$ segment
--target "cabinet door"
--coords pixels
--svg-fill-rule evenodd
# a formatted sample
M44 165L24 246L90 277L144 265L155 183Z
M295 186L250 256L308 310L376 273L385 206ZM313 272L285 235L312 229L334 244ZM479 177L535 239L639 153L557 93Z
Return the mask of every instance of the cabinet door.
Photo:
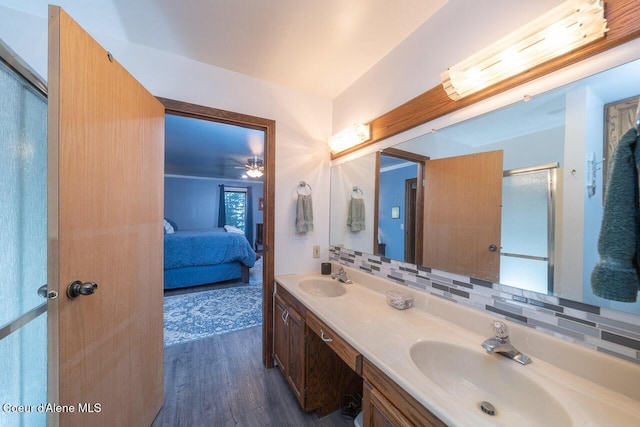
M287 308L285 303L277 292L275 296L274 327L274 357L280 369L285 376L287 376L288 354L288 343L287 336L288 332L287 327Z
M365 382L364 388L363 405L363 423L365 427L410 427L414 425L405 417L400 413L398 409L394 406L375 389L369 384Z
M287 309L289 314L288 319L288 360L287 379L295 394L301 406L305 408L305 359L306 355L305 346L305 321L290 305Z

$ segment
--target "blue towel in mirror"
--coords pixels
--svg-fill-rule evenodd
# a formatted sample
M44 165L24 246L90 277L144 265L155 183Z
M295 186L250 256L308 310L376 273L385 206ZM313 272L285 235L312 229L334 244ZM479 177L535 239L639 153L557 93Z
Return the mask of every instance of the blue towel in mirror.
M609 170L601 228L598 243L598 250L600 257L591 275L591 286L595 295L611 300L626 302L635 302L639 291L638 260L640 245L640 231L638 226L639 206L639 194L638 165L640 165L640 149L637 130L633 127L620 140L614 150L608 166Z

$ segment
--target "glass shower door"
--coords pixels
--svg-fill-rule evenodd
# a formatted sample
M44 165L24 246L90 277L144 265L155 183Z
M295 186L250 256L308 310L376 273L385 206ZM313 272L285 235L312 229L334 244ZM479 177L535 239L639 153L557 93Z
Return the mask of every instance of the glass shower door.
M500 283L504 283L524 289L542 293L553 294L553 268L554 198L555 172L557 165L554 164L505 172L503 180L500 273Z
M7 54L2 48L0 66L0 230L0 346L0 426L46 426L46 413L38 406L47 402L47 337L46 300L38 295L38 289L47 282L47 99L4 60L14 63L15 58L6 58Z

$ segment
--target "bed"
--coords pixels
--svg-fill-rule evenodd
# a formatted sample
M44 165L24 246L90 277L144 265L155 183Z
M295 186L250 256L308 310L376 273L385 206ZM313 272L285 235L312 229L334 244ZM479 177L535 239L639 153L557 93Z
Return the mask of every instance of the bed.
M246 284L249 280L249 268L254 266L256 259L256 254L244 234L233 232L228 232L223 228L207 231L177 231L166 233L164 237L164 289L172 289L214 283L241 278Z

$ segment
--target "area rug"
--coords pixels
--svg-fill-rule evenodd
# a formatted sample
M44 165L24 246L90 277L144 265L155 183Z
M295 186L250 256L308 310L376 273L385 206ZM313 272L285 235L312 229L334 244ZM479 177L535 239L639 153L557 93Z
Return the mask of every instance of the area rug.
M166 347L211 336L232 332L262 324L262 286L244 285L240 286L164 297L164 342Z

